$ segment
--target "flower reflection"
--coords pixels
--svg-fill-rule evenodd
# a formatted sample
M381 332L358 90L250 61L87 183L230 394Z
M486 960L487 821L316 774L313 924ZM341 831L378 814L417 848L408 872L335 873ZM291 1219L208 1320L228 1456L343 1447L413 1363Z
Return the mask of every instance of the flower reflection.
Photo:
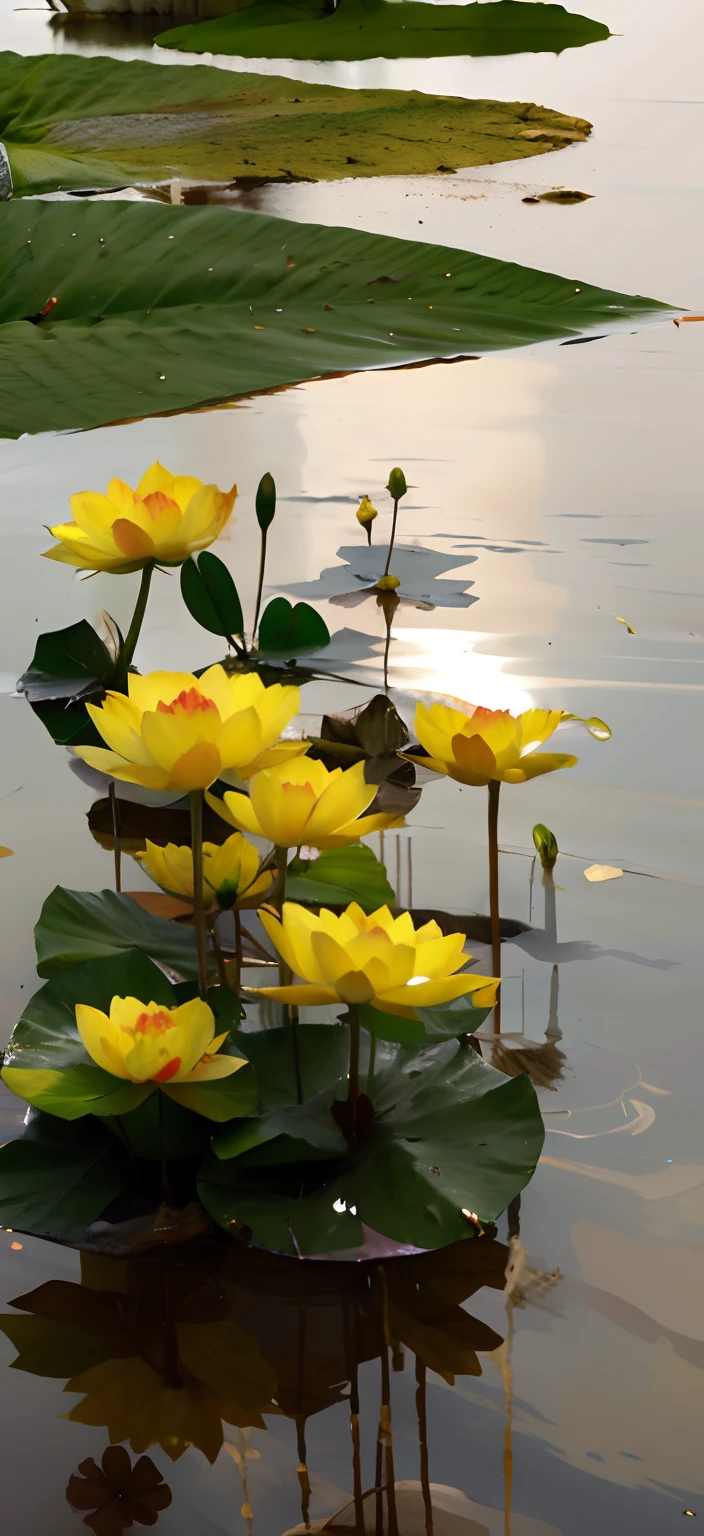
M66 1491L67 1501L76 1512L88 1511L82 1522L99 1536L116 1536L133 1525L154 1526L160 1513L172 1503L172 1493L151 1458L142 1455L133 1468L128 1452L121 1446L110 1446L105 1450L100 1468L92 1457L80 1462L78 1473L71 1476Z

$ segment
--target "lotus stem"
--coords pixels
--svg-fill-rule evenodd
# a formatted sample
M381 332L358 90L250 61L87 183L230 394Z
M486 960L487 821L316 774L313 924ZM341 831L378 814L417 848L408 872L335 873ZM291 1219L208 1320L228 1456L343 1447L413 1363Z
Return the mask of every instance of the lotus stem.
M252 634L252 642L254 643L256 636L258 627L262 596L266 560L267 540L268 529L261 529L260 567L259 568L258 585L256 598L254 624Z
M389 1355L390 1337L388 1310L388 1291L386 1274L382 1266L380 1270L381 1288L383 1339L381 1354L382 1399L380 1415L379 1436L385 1452L385 1486L387 1506L387 1520L389 1536L398 1536L398 1526L395 1495L395 1478L391 1419Z
M121 893L121 848L120 827L115 784L114 779L109 785L109 795L112 818L115 884L116 893Z
M366 526L366 533L368 544L370 547L372 543L372 523L373 522L369 521Z
M239 993L240 988L243 957L242 940L242 926L240 914L236 909L233 913L234 920L235 940L235 985L234 990Z
M229 988L230 984L217 928L217 917L215 916L210 920L208 925L217 965L218 973L221 985Z
M491 779L488 786L488 834L489 856L489 882L492 958L492 975L501 979L501 951L499 897L498 826L500 781ZM501 1029L501 1005L499 992L493 1014L493 1032L499 1034Z
M389 574L390 563L393 550L395 535L399 502L400 498L394 499L394 508L390 541L387 556L385 568L383 574L385 576Z
M356 1129L355 1127L357 1102L359 1095L360 1034L359 1005L350 1003L348 1018L350 1033L349 1083L348 1100L351 1110L352 1135L355 1140Z
M121 669L125 682L133 657L142 626L146 611L154 567L154 562L149 562L143 567L138 597L120 659Z
M377 1049L377 1038L375 1034L370 1034L370 1047L367 1076L366 1091L367 1097L371 1099L373 1092L376 1051Z
M164 1106L165 1102L163 1093L158 1089L158 1107L160 1154L161 1186L161 1198L162 1204L171 1205L171 1193L168 1172L168 1165L167 1161L164 1122Z
M191 835L193 866L194 898L194 921L198 960L199 989L202 1000L207 1000L207 948L203 898L203 795L201 790L190 791Z
M429 1462L427 1438L427 1426L426 1385L427 1373L425 1363L416 1355L415 1373L416 1377L416 1405L418 1425L420 1462L420 1478L425 1514L425 1528L426 1536L433 1536L433 1514L429 1475Z
M298 1104L303 1104L303 1093L300 1056L300 1044L298 1030L298 1009L296 1005L284 1004L284 1021L291 1025L293 1046L295 1081ZM288 849L277 846L275 851L278 876L278 889L274 902L281 913L285 900L288 863ZM280 960L279 969L280 986L290 984L292 977L291 969Z

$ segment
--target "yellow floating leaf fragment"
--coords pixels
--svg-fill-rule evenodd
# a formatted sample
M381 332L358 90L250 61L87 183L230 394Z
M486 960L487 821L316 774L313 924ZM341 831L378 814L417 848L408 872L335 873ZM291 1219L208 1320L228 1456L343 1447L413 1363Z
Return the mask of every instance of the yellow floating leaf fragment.
M0 858L4 858L6 857L13 856L13 850L3 846L0 846Z
M264 328L262 325L258 324L254 324L253 328L257 330L263 330Z
M605 865L594 864L584 870L584 877L591 883L599 883L617 878L623 876L623 870L619 868Z
M629 634L636 635L637 632L635 630L628 622L624 617L616 616L617 621L625 626Z

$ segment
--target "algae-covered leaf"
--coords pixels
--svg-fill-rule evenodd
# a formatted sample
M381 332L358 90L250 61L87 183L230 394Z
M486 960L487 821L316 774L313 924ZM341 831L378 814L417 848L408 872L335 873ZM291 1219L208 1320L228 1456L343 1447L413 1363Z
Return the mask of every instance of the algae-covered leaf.
M13 53L0 53L0 140L4 141L16 196L71 189L107 188L138 183L153 185L178 177L201 183L250 178L279 181L332 179L376 175L429 173L532 156L560 148L589 135L590 123L534 104L480 100L385 89L350 89L265 75L235 73L206 66L178 66L165 70L158 64L65 54L25 58Z
M159 45L191 52L206 52L255 57L330 60L355 60L379 57L393 58L456 55L500 55L520 52L559 51L607 39L609 28L555 4L528 4L523 0L495 0L491 4L431 5L413 0L343 0L332 11L325 0L250 0L231 14L195 25L184 25L157 36Z
M460 250L342 228L306 224L217 207L172 207L154 203L44 202L11 202L3 211L0 250L0 436L82 427L191 407L342 371L470 355L556 338L565 339L614 324L663 317L669 306ZM58 301L42 324L28 323L49 295Z

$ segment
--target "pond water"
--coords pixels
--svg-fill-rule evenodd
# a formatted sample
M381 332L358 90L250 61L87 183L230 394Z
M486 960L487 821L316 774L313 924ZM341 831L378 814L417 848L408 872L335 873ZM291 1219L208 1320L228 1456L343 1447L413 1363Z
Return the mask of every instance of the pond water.
M594 1531L662 1536L704 1512L700 1443L704 1395L704 1052L700 1016L704 898L701 767L704 660L700 463L704 326L665 321L570 347L547 343L474 361L319 381L231 406L96 430L0 442L2 742L0 840L16 851L0 870L5 887L0 1043L36 985L31 927L54 884L97 890L112 883L112 860L89 837L84 817L92 799L13 687L39 634L108 608L123 625L133 606L136 579L78 581L70 570L37 559L73 491L117 475L134 484L152 459L240 490L236 522L218 547L250 605L257 580L253 492L265 469L275 475L281 504L266 577L272 591L316 579L358 536L356 497L367 491L380 508L374 539L389 534L388 468L402 464L412 487L400 514L399 542L448 556L448 576L465 576L472 607L399 608L393 628L388 681L403 694L430 689L494 707L550 706L607 719L614 735L607 745L574 731L575 769L504 791L500 818L502 913L531 927L504 945L503 1029L536 1076L548 1131L541 1163L521 1202L480 1242L442 1256L343 1269L213 1251L173 1264L83 1260L72 1251L0 1230L0 1301L45 1319L0 1341L0 1473L9 1529L62 1536L81 1527L64 1491L82 1461L101 1458L110 1436L146 1450L174 1496L157 1518L165 1533L280 1536L330 1516L375 1481L380 1403L390 1403L396 1515L366 1499L364 1527L346 1514L330 1529L477 1536L591 1536ZM372 84L535 101L591 119L589 142L530 162L437 177L266 188L232 198L236 206L452 244L703 311L704 180L701 72L704 22L698 0L602 0L591 9L617 33L609 42L553 56L303 65L248 61L244 67L349 85ZM488 911L484 793L430 784L386 860L400 902L420 905L469 914ZM71 23L43 8L16 9L0 0L3 46L27 53L67 49L183 63L124 21ZM195 1444L175 1461L156 1443L160 1409L140 1361L172 1335L192 1383L188 1408L202 1428L224 1413L224 1447L212 1465ZM382 683L384 623L373 599L350 611L319 600L330 630L358 630L355 683L310 685L303 708L352 707ZM158 575L137 658L141 669L206 665L214 647L179 606L174 579ZM531 829L541 820L555 831L561 851L552 892L534 871ZM102 1374L82 1423L62 1418L82 1400L65 1382L118 1355L122 1369ZM552 186L577 187L594 198L576 206L524 205L526 194ZM252 1408L267 1400L268 1371L284 1382L279 1411L252 1428ZM432 1327L437 1370L417 1382L414 1356ZM350 1430L349 1380L359 1386L359 1461ZM21 1123L22 1105L5 1094L1 1108L5 1136ZM583 878L594 862L624 871L604 884ZM504 1290L509 1236L519 1270ZM480 971L490 965L487 945L473 944ZM222 1364L235 1358L239 1399ZM10 1372L21 1339L23 1369Z

